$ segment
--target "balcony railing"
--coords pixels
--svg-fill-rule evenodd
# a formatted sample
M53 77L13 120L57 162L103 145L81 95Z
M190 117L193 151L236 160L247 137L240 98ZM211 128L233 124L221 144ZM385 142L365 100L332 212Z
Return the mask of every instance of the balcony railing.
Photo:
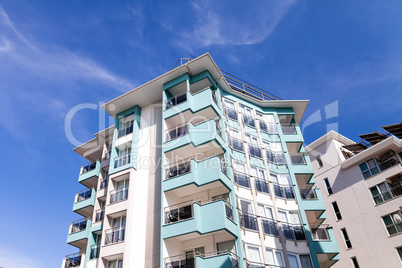
M128 197L128 191L129 189L127 185L126 187L120 188L110 192L110 204L111 204L122 201L126 200Z
M330 240L330 238L327 229L328 229L328 225L326 224L322 224L320 225L310 225L310 228L313 241L326 241Z
M133 132L133 121L131 121L122 125L124 126L118 130L118 138L125 136Z
M262 179L255 178L255 186L257 191L259 192L266 193L268 194L269 192L269 187L268 182Z
M285 266L280 266L271 264L267 264L256 262L250 261L246 259L245 258L246 263L246 267L249 268L285 268Z
M84 200L89 199L91 196L92 191L91 189L88 189L81 191L76 194L76 203L77 203Z
M84 218L73 222L71 224L70 234L76 233L82 231L86 229L87 225L87 219Z
M165 267L166 268L195 268L195 257L193 253L186 253L188 254L183 254L166 258L164 259Z
M279 236L279 232L277 224L277 222L271 219L263 217L261 217L261 221L264 233L267 234L277 236Z
M236 183L237 184L244 187L249 188L250 188L250 181L249 176L243 173L238 172L234 170L234 179Z
M248 144L249 150L250 155L260 158L262 158L262 150L256 145Z
M169 165L166 169L165 179L171 179L191 172L191 160L185 160L183 161Z
M84 174L95 169L96 167L96 162L94 163L89 163L82 166L81 169L80 175Z
M293 190L293 187L289 185L282 185L274 183L273 185L274 187L274 191L276 196L279 197L287 199L294 199L295 197Z
M105 209L103 208L104 209L100 209L96 211L95 223L96 222L98 222L103 220L104 219Z
M80 267L81 263L81 259L82 255L81 253L74 253L76 254L72 254L65 256L65 264L64 268Z
M169 141L185 135L189 133L189 130L188 125L184 125L180 126L177 126L173 128L169 129L165 131L165 142L167 142Z
M378 165L380 169L380 171L383 171L394 166L398 164L398 162L395 158L391 157L393 158L390 158L378 164Z
M240 220L241 226L247 229L258 231L257 216L252 214L245 213L241 211L239 211L240 215Z
M313 190L312 186L306 185L300 185L299 188L300 194L302 199L308 200L313 199L317 199L317 196L314 189Z
M95 259L99 258L100 250L101 246L98 244L94 244L96 245L92 245L90 249L90 259Z
M196 203L200 205L205 205L214 202L220 201L222 200L225 204L225 209L226 217L233 221L233 207L223 199L221 198L215 198L217 199L212 199L204 201L195 202L194 200L191 200L167 207L164 209L165 219L165 224L169 224L193 218L194 216L194 212L193 207L194 203Z
M299 224L293 224L286 222L281 222L283 233L286 239L295 240L306 240L306 238L303 225Z
M291 162L293 164L306 164L305 156L302 154L290 154Z
M115 158L114 164L114 168L117 168L131 163L131 156L130 154L126 154Z
M287 135L292 134L297 134L296 128L295 125L291 124L287 125L286 124L282 124L281 127L283 134Z
M173 97L166 100L165 104L165 110L167 110L173 107L186 101L187 101L187 97L186 92L185 94L178 96Z
M124 241L125 237L125 226L121 226L119 227L111 228L105 232L105 245L113 244L116 243Z
M243 123L248 126L251 127L255 128L255 119L254 121L253 117L243 114Z

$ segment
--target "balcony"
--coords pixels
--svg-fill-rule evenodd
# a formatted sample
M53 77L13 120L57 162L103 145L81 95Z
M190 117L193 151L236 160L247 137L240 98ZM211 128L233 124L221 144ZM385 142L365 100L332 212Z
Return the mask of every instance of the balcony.
M65 268L69 268L78 267L76 268L80 267L81 263L82 255L81 253L74 253L76 254L72 254L65 256L65 257L63 261L62 267Z
M165 168L165 179L162 185L164 191L169 191L177 189L176 191L182 191L186 195L200 191L201 191L200 187L207 188L214 188L220 185L224 185L227 189L231 186L230 180L227 175L227 167L223 160L218 156L215 156L198 162L192 158L190 159L171 164ZM178 193L179 197L182 194Z
M130 154L126 154L115 158L114 161L114 167L115 169L126 165L130 164L132 160L132 155Z
M189 92L177 96L166 100L165 104L164 119L167 119L179 114L184 114L185 119L192 114L202 111L203 115L207 118L215 117L218 113L219 109L217 104L214 98L216 98L213 94L210 87L193 94ZM185 111L190 110L187 112Z
M183 254L171 257L165 258L164 261L164 267L168 268L172 267L173 268L177 268L181 267L186 268L219 267L223 268L226 267L230 268L235 267L239 267L239 257L235 254L231 252L226 250L227 251L219 251L207 253L203 254L195 251L195 254Z
M79 214L84 217L88 218L92 216L93 210L95 203L96 195L96 191L93 187L93 189L88 189L81 191L76 194L75 201L73 207L73 211Z
M168 207L164 209L165 221L165 225L162 226L162 235L163 239L167 239L192 233L205 234L218 231L223 230L237 237L236 225L233 221L233 210L232 206L221 199L205 201L199 203L191 201Z
M97 188L98 177L99 177L101 165L100 161L95 161L97 162L87 164L81 167L79 178L78 182L84 185L89 188Z
M121 227L117 227L106 230L105 235L105 245L116 244L114 243L124 242L125 236L125 226L119 226Z
M310 185L299 185L298 187L300 192L301 198L301 199L306 200L314 200L318 199L317 195L314 188Z
M128 194L129 188L127 187L122 187L124 188L117 189L110 192L110 204L112 204L126 200L128 198Z
M224 145L225 143L222 137L222 131L216 123L214 119L211 119L195 126L191 121L188 125L183 125L172 128L165 131L165 141L163 148L164 153L174 152L171 157L179 156L184 159L197 154L209 153L218 155L224 152Z
M292 171L296 174L312 174L315 172L314 171L311 165L310 158L306 155L303 153L291 153L289 154L292 165L291 166Z
M89 219L85 219L85 218L73 222L71 223L69 233L67 239L67 243L76 247L80 248L80 249L85 251L88 238L89 230L92 223L93 222Z
M327 229L328 229L328 225L326 224L322 224L320 225L310 225L310 228L313 241L326 241L330 240L330 238Z
M329 228L325 225L320 225L323 227L314 226L310 227L311 229L311 233L313 240L313 246L315 249L321 267L328 267L330 266L339 259L337 256L340 252L338 246L336 242L334 233L332 228Z

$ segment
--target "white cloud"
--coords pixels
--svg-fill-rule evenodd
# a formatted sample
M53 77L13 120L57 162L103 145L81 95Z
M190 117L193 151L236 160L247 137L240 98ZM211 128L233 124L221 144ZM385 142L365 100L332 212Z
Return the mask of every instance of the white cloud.
M189 48L196 47L206 47L212 45L250 45L259 43L268 38L273 32L280 21L294 4L295 0L283 0L281 1L275 1L247 2L245 13L227 12L225 7L219 7L217 1L205 1L200 4L196 3L192 3L192 7L195 14L195 23L192 31L181 31L182 40L178 40L178 44ZM179 30L172 28L172 33Z

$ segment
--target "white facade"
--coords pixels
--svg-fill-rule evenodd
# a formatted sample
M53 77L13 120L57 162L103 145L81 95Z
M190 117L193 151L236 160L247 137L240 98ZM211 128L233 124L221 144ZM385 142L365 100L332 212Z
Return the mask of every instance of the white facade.
M327 208L326 217L326 222L332 226L340 249L340 260L332 267L402 267L401 260L397 249L402 247L402 222L400 218L402 206L402 168L401 163L402 141L395 136L391 136L357 154L352 154L341 146L354 144L354 142L335 132L331 131L306 147L306 152L310 155L315 173L315 184L322 189L322 195ZM373 162L373 157L376 165L372 167L372 174L366 171L364 163L368 161ZM385 221L389 222L391 213L392 223L386 226ZM348 240L344 237L343 229L347 232ZM367 172L365 178L362 172ZM330 185L326 184L326 179Z

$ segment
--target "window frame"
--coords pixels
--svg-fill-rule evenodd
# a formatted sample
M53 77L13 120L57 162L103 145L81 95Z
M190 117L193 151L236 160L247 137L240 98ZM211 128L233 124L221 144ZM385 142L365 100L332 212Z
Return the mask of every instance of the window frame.
M395 220L394 215L397 214L402 219L402 212L399 210L388 214L381 217L383 221L385 227L389 236L393 236L395 235L402 234L402 220L399 223L395 222ZM385 218L387 217L391 220L391 224L387 224L384 218ZM394 228L396 232L391 234L389 228Z
M322 180L324 181L327 193L329 195L333 194L333 190L331 185L329 181L329 178L327 177Z
M238 113L236 107L236 102L230 100L225 98L223 98L223 107L224 113L227 118L231 120L239 122L238 121ZM227 111L227 109L233 110L236 116L235 117L237 118L234 118L230 117ZM233 105L233 108L228 106L228 104L231 105Z
M331 203L335 216L335 217L337 220L338 221L342 220L342 216L338 205L336 201L335 201Z
M342 234L343 239L347 250L353 248L350 238L346 230L346 228L341 228L340 230Z

